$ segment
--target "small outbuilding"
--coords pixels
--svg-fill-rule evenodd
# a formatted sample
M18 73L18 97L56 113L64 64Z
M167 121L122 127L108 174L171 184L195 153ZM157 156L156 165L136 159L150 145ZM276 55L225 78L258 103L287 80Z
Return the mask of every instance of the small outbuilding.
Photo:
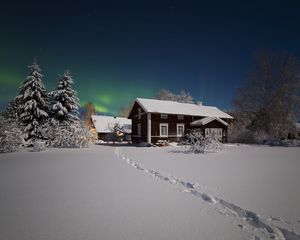
M116 134L117 134L118 138L118 140L125 141L130 141L131 139L131 128L132 124L130 119L119 117L110 116L92 115L91 117L94 126L98 135L98 140L108 141L117 140L113 138L117 137L113 135L111 129L115 124L119 124L120 128Z

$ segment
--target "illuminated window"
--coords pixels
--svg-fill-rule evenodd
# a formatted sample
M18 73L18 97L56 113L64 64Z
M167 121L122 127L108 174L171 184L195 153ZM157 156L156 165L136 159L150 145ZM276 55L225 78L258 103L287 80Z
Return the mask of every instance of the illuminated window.
M183 137L184 135L184 124L177 124L177 137Z
M160 137L168 137L168 124L166 123L161 123L160 126Z
M217 138L221 140L223 135L223 131L222 128L206 128L205 130L205 134L206 138L208 136L212 136Z

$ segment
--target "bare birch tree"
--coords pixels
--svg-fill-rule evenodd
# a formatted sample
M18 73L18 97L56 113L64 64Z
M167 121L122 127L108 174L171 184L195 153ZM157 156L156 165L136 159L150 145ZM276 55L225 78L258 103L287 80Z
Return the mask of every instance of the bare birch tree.
M178 102L185 103L194 103L193 101L193 97L189 94L191 93L186 92L183 90L179 93L181 94L175 94L170 91L165 89L160 89L162 90L159 90L155 97L155 99L161 100L165 100Z
M234 102L236 119L235 123L241 134L249 133L258 140L269 139L278 139L287 138L294 128L294 123L299 115L300 97L300 70L298 60L291 54L284 52L277 54L273 54L265 51L261 51L256 56L256 65L245 84L239 88Z

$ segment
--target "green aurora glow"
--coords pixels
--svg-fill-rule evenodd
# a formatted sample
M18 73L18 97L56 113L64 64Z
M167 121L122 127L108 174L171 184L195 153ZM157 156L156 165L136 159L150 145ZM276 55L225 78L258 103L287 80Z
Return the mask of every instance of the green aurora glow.
M137 97L152 98L159 89L167 89L176 93L185 90L193 96L195 101L200 100L206 105L216 106L223 109L230 109L237 89L247 77L252 68L252 54L259 49L274 51L287 50L299 58L300 54L299 42L300 32L299 28L300 18L299 11L300 1L288 1L284 3L278 1L257 1L239 2L232 4L222 1L192 1L187 4L185 1L46 1L34 1L5 1L1 4L0 25L1 30L0 49L0 110L4 109L5 105L17 95L19 85L29 73L27 68L35 56L42 70L47 91L54 90L60 74L68 68L72 73L75 83L74 88L78 93L81 106L90 101L94 103L98 111L107 114L117 114L121 107L126 107ZM280 19L278 13L282 13Z
M19 85L20 81L19 81L21 77L20 75L14 72L2 70L0 70L0 84L3 86L10 87L14 87Z
M117 115L121 107L126 107L130 105L136 97L153 97L156 91L147 90L143 89L139 89L139 94L138 94L130 89L123 89L119 91L112 89L106 88L108 89L99 88L98 91L96 87L93 91L87 91L86 92L84 88L79 95L83 95L80 102L81 106L90 101L95 104L96 111L101 113Z
M20 79L22 79L22 75L15 72L1 69L0 72L0 86L1 84L0 93L0 103L2 103L2 105L5 105L7 101L12 100L15 96L17 94L19 85L20 83Z
M84 74L73 75L75 83L74 87L78 94L81 107L82 107L89 101L94 104L97 112L108 115L117 115L122 107L126 107L130 105L136 97L153 97L157 89L146 89L141 86L135 85L133 88L132 84L123 85L119 83L123 81L114 76L114 80L105 80L103 76L100 81L94 81L84 80ZM18 87L25 78L26 74L23 76L13 71L3 71L0 71L1 98L0 96L1 107L4 108L7 102L15 98L18 91ZM53 74L46 72L46 74L42 72L46 75L43 79L45 83L47 91L50 91L54 88L58 78L57 74ZM50 78L55 80L49 80Z

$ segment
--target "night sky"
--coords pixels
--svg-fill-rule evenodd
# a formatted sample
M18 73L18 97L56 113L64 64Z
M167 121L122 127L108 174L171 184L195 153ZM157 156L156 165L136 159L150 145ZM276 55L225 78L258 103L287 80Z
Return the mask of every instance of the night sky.
M88 1L2 1L0 5L0 106L3 108L7 102L15 97L20 83L28 73L27 66L31 64L35 56L43 71L45 84L48 91L53 90L57 83L59 74L68 69L72 72L75 82L75 88L78 92L82 104L91 100L96 106L97 110L106 114L116 114L122 106L126 106L136 97L153 97L159 89L164 88L176 93L183 89L191 93L195 100L201 100L206 105L214 105L224 109L230 109L236 89L244 82L253 66L253 55L256 50L265 49L276 52L285 50L300 58L300 1L205 1L173 1L169 0L151 1Z

